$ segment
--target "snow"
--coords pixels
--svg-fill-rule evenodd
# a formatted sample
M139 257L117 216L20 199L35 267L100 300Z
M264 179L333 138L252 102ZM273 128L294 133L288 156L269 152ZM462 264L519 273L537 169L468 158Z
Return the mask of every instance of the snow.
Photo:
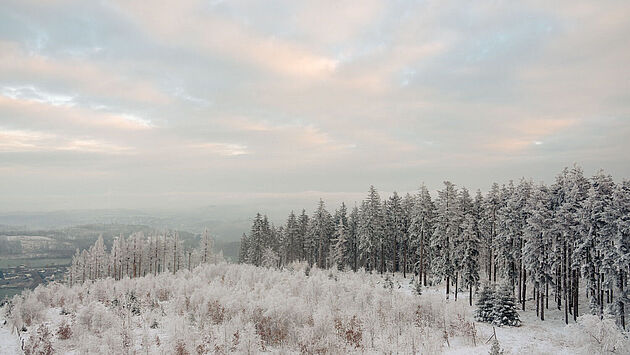
M529 299L526 304L526 310L522 311L519 304L519 313L522 323L521 327L494 327L490 324L475 322L475 327L477 331L476 345L455 342L443 349L443 354L464 355L488 354L492 343L491 339L494 331L502 349L508 354L590 354L588 355L603 353L598 351L593 352L591 347L585 346L575 340L575 325L571 318L568 327L564 321L564 309L558 310L550 301L549 308L545 310L545 321L541 321L536 314L535 303ZM458 311L463 312L468 320L474 319L475 306L468 305L468 292L463 292L458 295L458 300L454 302L454 293L450 294L450 299L446 301L444 286L435 287L431 286L423 288L421 298L429 298L431 303L438 304L451 312ZM397 274L394 279L394 289L409 295L415 295L412 282ZM580 307L587 309L588 300L584 296L580 300ZM622 348L614 352L618 354L630 354L630 348ZM580 339L589 343L591 339Z
M22 354L21 348L20 341L15 331L12 332L10 324L5 316L5 310L3 306L0 310L0 355Z
M8 325L27 315L32 323L22 335L26 346L42 324L49 329L55 354L118 353L128 350L143 353L173 353L179 345L191 354L203 349L228 353L263 352L297 353L301 351L318 349L334 353L381 353L388 352L428 354L488 354L494 332L504 354L604 354L604 344L618 354L626 352L627 337L613 328L596 329L604 324L596 317L585 324L594 329L592 334L576 325L565 326L562 311L553 308L551 303L544 322L537 319L534 302L528 300L526 312L519 311L523 326L519 327L497 327L474 321L474 306L469 306L467 291L459 293L457 302L452 294L446 300L443 285L423 287L421 295L416 295L411 278L400 275L345 272L312 268L306 277L304 265L294 265L284 270L241 265L218 264L201 266L192 271L120 280L105 279L72 287L56 284L39 287L14 305L14 313L22 315L0 328L0 354L20 354L20 341ZM57 331L64 322L71 325L73 334L69 340L60 340ZM594 342L593 334L606 337Z

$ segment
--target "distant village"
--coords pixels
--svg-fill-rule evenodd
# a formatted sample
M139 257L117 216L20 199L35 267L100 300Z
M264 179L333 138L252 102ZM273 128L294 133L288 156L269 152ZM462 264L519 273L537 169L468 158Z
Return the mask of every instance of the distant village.
M63 265L32 267L24 265L0 269L0 304L4 304L5 298L9 298L25 289L34 289L37 285L44 284L57 280L63 280L69 266Z

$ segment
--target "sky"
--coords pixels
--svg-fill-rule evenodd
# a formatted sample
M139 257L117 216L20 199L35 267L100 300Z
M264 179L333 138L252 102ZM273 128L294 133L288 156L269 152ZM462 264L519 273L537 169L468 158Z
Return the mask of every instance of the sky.
M42 211L62 209L181 209L212 205L258 205L283 210L313 208L320 197L330 205L361 200L371 184L383 193L415 191L423 182L434 192L446 179L471 190L487 190L491 183L526 177L550 183L562 167L580 163L588 176L603 168L619 181L630 176L630 22L629 1L398 1L394 0L330 1L138 1L4 0L0 6L0 211Z

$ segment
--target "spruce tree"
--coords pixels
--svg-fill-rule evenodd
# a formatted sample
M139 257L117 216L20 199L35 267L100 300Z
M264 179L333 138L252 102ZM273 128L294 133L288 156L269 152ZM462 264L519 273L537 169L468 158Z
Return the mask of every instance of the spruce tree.
M478 248L480 243L479 242L476 225L476 222L471 212L466 217L462 226L462 237L463 243L462 258L461 262L462 266L462 279L465 285L469 290L469 303L472 307L473 289L477 287L479 283L479 252Z
M426 276L429 272L430 260L430 242L433 230L433 224L435 213L435 208L428 190L424 184L420 188L420 189L411 213L411 220L408 229L411 249L416 258L414 262L414 272L418 274L418 279L422 281L423 285L426 286Z
M499 326L520 326L521 322L517 310L517 308L510 284L508 283L503 283L495 295L492 313L493 324Z
M359 245L363 261L369 270L382 269L384 265L384 259L380 259L381 263L376 263L382 250L384 236L383 227L383 217L382 204L379 195L374 186L370 186L368 197L362 202L360 211L359 226Z
M482 322L488 323L492 323L494 319L493 315L495 292L494 287L486 283L478 294L478 298L476 302L477 309L475 311L475 320Z
M446 298L449 298L450 290L450 280L454 277L453 248L453 244L459 237L459 231L461 220L461 216L458 205L457 191L454 184L448 181L444 181L445 188L438 192L438 197L436 200L436 216L433 237L431 241L431 247L436 251L432 262L433 270L438 277L446 280Z

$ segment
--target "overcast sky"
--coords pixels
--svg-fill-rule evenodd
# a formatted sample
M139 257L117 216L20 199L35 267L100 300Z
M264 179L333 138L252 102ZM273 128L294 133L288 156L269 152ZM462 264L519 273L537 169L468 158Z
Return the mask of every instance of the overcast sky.
M524 176L550 183L562 167L578 162L589 176L602 167L618 180L630 176L630 1L621 1L305 1L54 1L4 0L0 5L0 211L99 208L177 208L227 204L271 204L276 208L312 208L321 196L333 206L342 199L352 204L363 197L371 183L384 193L414 191L423 181L434 191L447 179L473 190Z

